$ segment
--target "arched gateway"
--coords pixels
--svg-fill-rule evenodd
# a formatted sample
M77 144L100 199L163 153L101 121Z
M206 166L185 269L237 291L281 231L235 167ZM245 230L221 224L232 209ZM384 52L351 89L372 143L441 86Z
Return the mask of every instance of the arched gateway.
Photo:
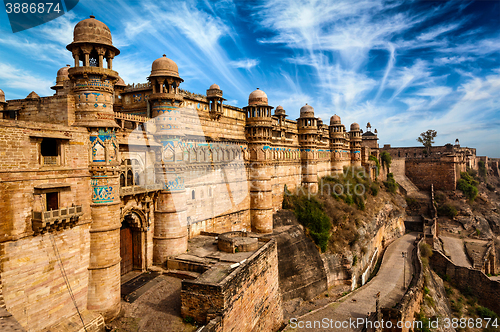
M138 270L142 271L146 269L146 256L145 247L146 249L145 241L147 228L146 223L146 217L142 211L133 209L123 213L120 231L120 252L121 260L120 271L122 275L133 270Z

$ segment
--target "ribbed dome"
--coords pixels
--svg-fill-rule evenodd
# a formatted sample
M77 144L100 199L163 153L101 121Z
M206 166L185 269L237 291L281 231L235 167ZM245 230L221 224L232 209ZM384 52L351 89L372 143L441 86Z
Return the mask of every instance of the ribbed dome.
M0 88L0 102L5 102L5 94Z
M322 125L323 123L322 119L319 117L317 119L318 125Z
M268 98L266 93L258 88L249 95L248 104L249 105L254 105L261 104L267 105L268 103Z
M359 131L360 129L359 124L357 123L352 123L350 127L350 130L353 131Z
M209 89L216 89L220 90L220 87L216 84L212 84Z
M283 107L280 104L275 110L275 115L285 115L285 111Z
M300 117L314 117L314 108L306 103L300 110Z
M337 115L336 114L334 115L330 118L330 125L336 125L341 124L341 118Z
M112 38L110 30L102 21L96 20L94 16L90 16L90 18L81 21L75 26L74 31L74 38L72 43L66 47L70 50L70 46L76 44L88 43L95 44L99 44L109 46L115 50L115 55L117 55L121 52L112 45Z
M172 60L166 57L165 53L162 57L155 60L152 65L152 69L150 77L167 76L180 78L178 71L178 67L176 63Z

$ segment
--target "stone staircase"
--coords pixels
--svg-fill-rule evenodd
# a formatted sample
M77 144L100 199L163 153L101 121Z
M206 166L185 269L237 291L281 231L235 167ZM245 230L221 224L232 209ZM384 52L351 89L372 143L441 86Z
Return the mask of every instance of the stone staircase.
M419 191L419 190L407 176L403 174L395 174L394 177L395 180L406 193L407 197L420 198L429 198L425 194Z

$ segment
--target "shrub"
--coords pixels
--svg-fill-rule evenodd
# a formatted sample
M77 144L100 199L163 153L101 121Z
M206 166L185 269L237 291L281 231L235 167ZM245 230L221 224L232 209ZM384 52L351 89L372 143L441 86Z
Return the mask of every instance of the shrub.
M359 210L364 211L365 209L365 205L363 196L359 195L354 195L353 198L354 202L357 206Z
M478 191L477 187L478 183L469 173L465 172L461 172L461 177L457 182L457 189L461 190L464 194L470 201L475 201L473 200L477 197Z
M495 318L499 319L499 317L496 313L491 310L487 308L482 306L478 306L476 310L477 313L480 317L485 318L490 318L495 319Z
M486 186L489 191L494 191L495 189L495 187L489 183L487 183Z
M420 253L422 257L427 257L425 258L431 257L433 253L430 245L424 242L423 241L420 245Z
M358 258L356 254L355 256L354 254L352 266L355 266L357 262Z
M447 217L453 218L458 215L458 213L457 209L453 206L448 204L443 204L445 205L439 205L437 209L437 211L439 216L449 216Z
M384 182L384 184L388 190L388 191L392 193L396 193L399 186L396 182L394 178L393 173L389 173L387 176L387 181Z
M378 192L379 192L379 188L378 184L374 183L372 183L370 187L370 191L373 196L377 196Z
M382 165L386 167L389 170L392 160L392 158L390 154L388 152L384 151L383 151L380 156L382 163Z
M322 252L326 251L330 234L331 222L329 218L323 210L322 204L314 197L308 198L304 196L295 198L294 205L294 212L298 220L306 229L308 233L316 244L319 246Z

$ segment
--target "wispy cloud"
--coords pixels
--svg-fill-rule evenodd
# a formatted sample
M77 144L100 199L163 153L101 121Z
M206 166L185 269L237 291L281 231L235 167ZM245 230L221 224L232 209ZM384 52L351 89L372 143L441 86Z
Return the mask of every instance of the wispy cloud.
M232 61L231 60L230 65L236 68L242 68L248 70L249 70L258 65L259 64L259 60L257 59L243 59L245 60Z

